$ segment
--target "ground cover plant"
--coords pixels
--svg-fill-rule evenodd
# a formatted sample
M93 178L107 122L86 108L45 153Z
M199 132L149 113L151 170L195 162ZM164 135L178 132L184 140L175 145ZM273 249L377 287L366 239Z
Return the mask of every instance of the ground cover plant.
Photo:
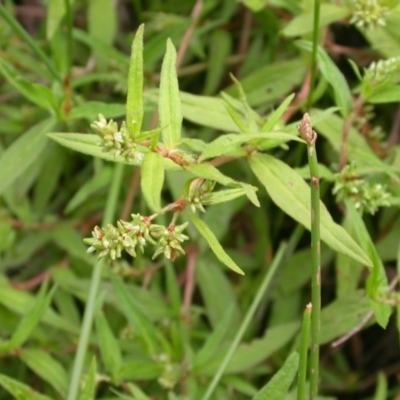
M133 399L138 400L161 399L265 399L399 399L399 344L400 200L400 32L400 3L396 0L301 1L287 0L108 1L0 2L0 262L0 399Z

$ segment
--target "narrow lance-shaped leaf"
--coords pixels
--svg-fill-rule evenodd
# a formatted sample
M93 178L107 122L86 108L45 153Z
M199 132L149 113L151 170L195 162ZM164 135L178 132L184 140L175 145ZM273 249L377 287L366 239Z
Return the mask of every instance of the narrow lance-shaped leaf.
M65 15L65 2L62 0L54 0L49 3L47 15L46 28L46 36L47 40L51 40L53 36L58 29Z
M61 145L79 152L109 161L132 165L141 165L143 152L137 157L127 159L123 156L114 154L110 152L103 152L101 146L99 146L100 138L96 135L92 134L70 133L51 133L46 135ZM181 167L168 158L163 158L163 163L165 168L171 170L180 170ZM147 149L139 147L139 151L147 152ZM2 183L0 180L0 189ZM0 163L1 165L1 158Z
M129 133L135 138L140 134L143 117L143 37L144 25L141 25L137 31L132 45L130 63L128 81L127 108L126 113L126 122Z
M271 156L264 154L257 154L250 158L249 162L251 168L257 177L264 186L273 201L287 214L310 230L311 213L310 198L310 188L302 178L291 168L283 162ZM364 265L371 266L372 264L368 256L363 250L341 226L335 223L323 203L321 203L321 239L334 250L348 256Z
M43 85L32 83L25 79L20 76L20 75L11 64L8 63L4 60L0 59L0 71L7 79L12 86L20 93L30 101L42 108L52 111L56 108L55 104L55 100L52 91L47 87Z
M277 132L249 133L245 135L235 134L226 134L219 137L208 144L206 146L204 150L200 156L199 160L203 160L223 155L229 152L236 150L241 147L242 144L257 141L257 143L262 140L278 140L287 141L292 140L300 142L305 142L300 137L283 132Z
M19 358L31 369L46 382L50 384L61 396L63 398L65 398L68 385L68 376L62 364L54 358L47 352L43 350L33 349L27 349L19 354Z
M147 346L149 353L157 355L160 350L160 334L156 329L152 322L148 318L138 307L134 299L126 286L119 277L113 273L110 275L112 282L116 298L129 322L133 325Z
M5 375L0 375L0 386L2 387L15 397L13 398L20 400L20 399L39 400L53 400L49 397L41 394L37 392L29 386L23 383L9 377Z
M47 132L52 129L55 123L54 119L49 119L34 126L11 144L2 154L0 158L0 169L1 173L0 186L0 195L41 156L45 148L47 140L45 134Z
M103 313L102 312L97 315L96 320L96 327L100 346L100 350L104 364L107 370L113 376L114 383L118 384L119 377L118 376L118 372L121 366L122 362L121 354L117 339L115 337Z
M96 386L96 372L97 368L96 357L93 357L89 370L84 380L83 386L82 390L80 394L79 400L94 400L95 398Z
M274 128L274 126L278 123L280 119L287 109L289 105L293 99L295 95L294 94L290 94L280 105L271 115L269 115L265 123L261 129L261 132L267 132Z
M163 185L164 179L164 173L163 158L161 154L157 153L150 152L145 155L143 161L141 171L141 187L142 191L147 203L152 211L158 211L161 209L160 202L161 193Z
M273 377L253 398L253 400L284 400L287 394L295 376L297 372L299 363L299 356L297 352L293 352L287 359L282 367Z
M28 339L30 335L44 315L49 306L55 290L55 286L47 295L47 285L45 282L42 286L31 309L27 310L28 311L21 321L17 328L14 332L10 340L6 345L6 349L10 351L19 347Z
M180 141L181 136L182 114L181 103L176 68L176 51L170 39L168 39L166 52L162 66L160 82L159 101L159 109L160 127L162 130L163 141L168 149L174 149Z
M229 268L238 273L244 276L244 273L236 264L231 258L225 251L218 241L214 234L207 225L206 223L192 213L187 213L187 215L201 235L202 235L207 242L218 259Z
M350 201L346 201L346 207L349 213L355 232L362 247L369 256L372 261L372 269L367 281L366 286L367 292L371 300L371 305L377 322L384 328L387 326L391 312L391 306L381 301L380 297L384 295L388 290L388 283L385 270L374 245L371 239L361 216Z

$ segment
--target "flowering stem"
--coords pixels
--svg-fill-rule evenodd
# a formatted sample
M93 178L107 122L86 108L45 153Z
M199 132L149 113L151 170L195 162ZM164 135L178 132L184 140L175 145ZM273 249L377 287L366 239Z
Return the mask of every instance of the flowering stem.
M308 304L304 312L302 326L300 347L299 351L300 355L300 360L298 377L297 386L297 400L305 400L306 396L306 383L307 371L308 353L309 341L310 325L310 321L312 309L312 305Z
M69 388L67 400L76 400L78 397L80 382L91 331L94 314L97 295L101 280L103 266L105 263L104 258L95 264L92 275L83 321L82 328L73 367L71 380ZM114 170L114 174L108 196L104 216L102 222L104 226L113 221L116 210L119 191L121 186L124 167L124 164L116 164Z
M307 150L311 182L311 236L312 268L312 291L311 295L312 299L311 328L310 387L310 400L316 399L318 393L319 367L319 347L320 325L321 292L320 273L320 257L320 185L317 155L315 145L317 138L317 133L313 131L309 115L305 114L298 128L300 134L307 143Z
M319 31L320 9L320 0L314 0L314 7L313 30L313 43L311 61L311 68L310 89L308 94L307 103L307 110L309 110L311 106L311 102L316 79L317 69L317 57L319 38Z

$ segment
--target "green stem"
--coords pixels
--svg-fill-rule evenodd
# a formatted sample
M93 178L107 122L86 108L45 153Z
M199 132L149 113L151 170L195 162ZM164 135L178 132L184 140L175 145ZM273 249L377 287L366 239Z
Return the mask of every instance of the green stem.
M302 327L300 346L299 352L300 354L300 358L298 378L297 387L297 400L306 400L306 383L307 373L308 351L309 344L310 324L311 314L312 308L311 304L308 304L304 312Z
M286 244L282 244L279 248L275 256L267 273L264 278L242 323L233 341L217 371L208 387L206 392L202 399L203 400L208 400L214 391L220 380L228 364L241 341L261 301L265 295L265 292L275 274L275 273L283 258L286 247Z
M51 74L57 81L62 82L62 79L59 73L53 64L46 55L36 43L34 40L17 21L0 2L0 15L11 27L25 42L31 49L34 54L45 64Z
M310 400L313 400L318 394L319 368L319 347L320 325L321 292L320 273L320 219L320 187L317 156L315 143L308 144L308 157L311 180L311 240L312 262L312 303L311 326L311 353L310 362L311 366L310 375Z
M68 76L72 75L71 74L71 72L73 53L73 41L72 37L73 23L71 5L71 0L64 0L65 6L65 15L67 31L67 46L68 68Z
M96 300L101 280L103 267L105 263L104 258L95 264L92 275L81 331L77 350L74 362L67 400L76 400L78 397L81 377L82 373L87 349L91 332L95 309ZM123 164L116 164L114 168L114 173L111 186L107 200L106 207L102 222L103 226L111 223L114 218L117 206L118 196L122 182L124 166Z
M315 86L317 71L317 58L319 39L319 32L320 10L320 0L314 0L314 7L313 30L313 40L312 38L313 43L311 61L311 68L310 87L307 100L307 110L309 110L311 106L312 97L313 93L313 90Z

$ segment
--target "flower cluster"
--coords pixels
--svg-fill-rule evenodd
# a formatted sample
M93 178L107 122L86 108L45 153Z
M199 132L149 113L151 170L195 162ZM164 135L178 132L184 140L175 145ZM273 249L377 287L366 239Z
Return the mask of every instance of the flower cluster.
M364 28L368 29L375 28L386 25L386 17L389 11L389 8L379 0L353 0L353 14L350 22L354 24L359 28Z
M393 57L386 60L380 60L376 62L372 62L369 67L365 69L364 80L371 86L375 86L384 82L389 81L393 79L396 73L400 72L400 57Z
M89 245L88 251L89 253L97 251L99 258L108 257L114 260L121 257L122 251L125 251L132 256L136 258L137 247L143 254L145 245L149 243L157 247L152 259L163 253L166 258L173 260L178 256L185 253L180 244L184 241L190 238L181 232L186 228L187 223L178 226L172 225L166 228L162 225L152 224L150 218L141 216L140 214L132 215L132 220L128 222L121 220L117 222L117 226L110 224L103 228L96 226L92 233L92 238L87 238L83 241Z
M181 368L179 364L173 362L167 354L161 354L154 359L164 368L162 372L158 379L158 383L165 388L172 389L176 384L179 380L181 373Z
M207 200L210 196L214 188L216 183L215 181L207 180L195 179L192 183L189 188L187 195L185 196L185 200L190 206L192 212L196 212L196 210L203 212L205 212L203 205L207 203Z
M373 215L380 207L385 207L390 206L391 195L387 191L385 186L378 183L373 184L361 178L354 171L354 165L347 165L340 173L336 174L336 182L332 193L336 195L337 201L342 201L350 198L355 201L355 207L361 214L365 212Z
M103 152L112 152L116 155L120 155L128 159L136 159L139 163L144 155L137 151L137 147L134 139L130 136L127 128L125 122L122 123L120 129L118 129L118 124L112 120L107 121L103 115L99 114L98 121L93 122L91 125L92 129L99 135L102 140L101 145Z

